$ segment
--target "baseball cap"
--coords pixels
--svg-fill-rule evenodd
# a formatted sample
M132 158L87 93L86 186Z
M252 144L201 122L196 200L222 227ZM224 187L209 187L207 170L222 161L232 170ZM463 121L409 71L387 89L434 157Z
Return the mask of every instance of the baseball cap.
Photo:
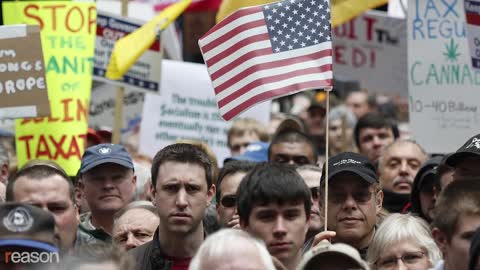
M8 203L0 204L0 247L11 247L40 250L50 252L58 252L58 248L56 247L55 228L55 221L52 214L37 207L32 205L20 203L14 203L10 202Z
M454 167L461 161L467 157L470 156L480 156L480 134L477 134L469 139L469 140L454 153L449 156L445 161L447 165Z
M372 184L378 182L378 178L376 174L376 171L374 166L366 156L357 153L349 152L343 152L331 157L328 164L329 174L329 181L332 181L333 177L338 174L344 172L351 172L359 176L364 180ZM321 182L325 181L325 164L322 170Z
M229 161L232 160L240 160L256 162L263 162L268 161L268 151L269 143L262 142L258 141L259 142L254 142L249 144L246 149L246 150L243 154L235 156L225 159L224 163Z
M312 269L320 269L322 265L328 257L333 257L337 258L340 256L351 263L353 267L357 267L361 269L368 270L369 268L366 262L362 260L360 255L358 251L354 248L346 244L340 243L332 244L325 240L305 253L301 262L299 269L305 270Z
M114 163L125 167L133 170L134 166L131 157L123 146L118 144L99 144L94 146L87 148L83 156L80 169L80 173L84 173L89 170L93 168L102 164L109 163Z

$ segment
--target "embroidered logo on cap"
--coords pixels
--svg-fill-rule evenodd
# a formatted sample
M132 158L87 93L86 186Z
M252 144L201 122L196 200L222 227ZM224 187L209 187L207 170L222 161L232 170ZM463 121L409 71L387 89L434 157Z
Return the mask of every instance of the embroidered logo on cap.
M108 147L102 147L98 149L98 153L105 155L111 153L112 149Z
M475 148L480 149L480 140L476 138L473 138L471 143L465 148L467 149L473 147L477 147Z
M337 166L345 164L361 164L361 162L351 159L344 159L342 160L337 162L333 164L333 166Z
M32 217L26 208L22 207L17 207L9 212L7 216L3 218L3 223L6 228L10 231L15 232L24 232L29 230L32 226L34 221Z

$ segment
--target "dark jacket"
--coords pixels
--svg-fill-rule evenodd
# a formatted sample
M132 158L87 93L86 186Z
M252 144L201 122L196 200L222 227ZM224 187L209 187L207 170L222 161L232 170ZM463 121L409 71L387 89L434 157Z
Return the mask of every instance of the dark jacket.
M405 207L406 207L409 202L410 198L410 194L402 194L394 192L387 190L383 190L384 195L383 206L388 212L393 213L402 213Z
M410 210L411 213L416 215L427 221L430 224L431 220L423 214L421 207L420 196L420 192L422 187L425 182L426 177L432 177L435 172L435 168L439 165L442 160L442 156L438 156L429 159L422 165L416 175L412 186L412 190L410 198L411 205Z
M136 263L134 269L139 270L169 270L172 268L173 262L165 258L166 255L162 252L160 245L158 227L151 242L146 243L142 245L128 251L128 253L132 255Z
M104 243L108 244L112 243L112 239L110 235L101 229L98 229L92 226L91 222L91 218L90 214L88 214L84 216L82 221L79 226L79 230L83 233L87 234L96 239L96 243Z

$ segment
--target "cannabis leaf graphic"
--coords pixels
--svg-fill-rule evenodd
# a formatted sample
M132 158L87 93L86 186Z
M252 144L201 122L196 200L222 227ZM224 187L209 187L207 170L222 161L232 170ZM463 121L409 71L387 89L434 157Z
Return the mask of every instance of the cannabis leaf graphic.
M459 56L461 55L458 51L458 44L455 44L453 37L450 42L450 44L445 44L445 48L446 50L443 54L446 58L447 62L448 61L454 62L457 61Z

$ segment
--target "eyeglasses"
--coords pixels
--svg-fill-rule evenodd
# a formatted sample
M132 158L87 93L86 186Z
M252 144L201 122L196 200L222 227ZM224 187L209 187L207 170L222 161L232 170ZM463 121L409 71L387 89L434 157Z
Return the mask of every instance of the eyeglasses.
M406 265L413 265L417 263L424 258L426 254L421 251L417 251L419 252L408 252L404 254L400 257L395 256L391 256L383 259L379 259L375 264L377 265L379 269L389 269L394 268L397 264L399 259Z
M351 195L356 202L361 203L365 203L369 202L373 193L372 191L366 190L362 190L364 191L360 191L352 193ZM348 196L349 196L347 193L337 192L334 191L330 193L329 194L328 200L332 203L338 204L342 203L346 201Z
M227 195L223 197L222 197L220 201L223 207L228 208L234 207L236 204L236 196L234 195Z
M319 198L319 187L312 187L311 189L310 187L311 195L313 200L318 200Z

